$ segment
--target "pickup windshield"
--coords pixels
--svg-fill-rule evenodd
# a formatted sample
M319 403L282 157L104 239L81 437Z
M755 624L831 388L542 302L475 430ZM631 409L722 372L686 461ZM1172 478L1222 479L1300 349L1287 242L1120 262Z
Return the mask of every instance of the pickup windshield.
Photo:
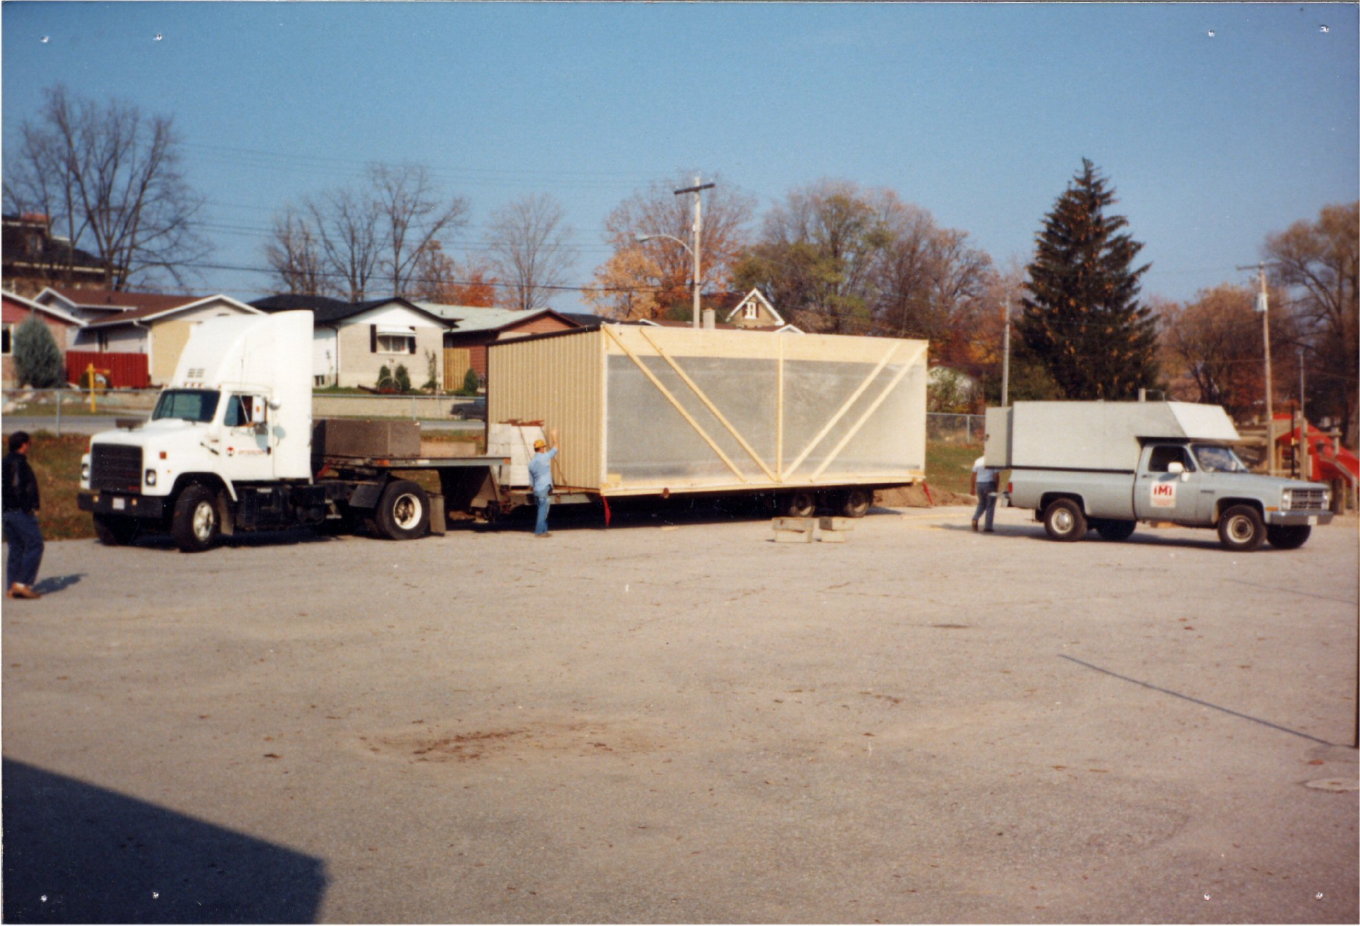
M1200 470L1208 472L1243 473L1249 472L1247 466L1240 460L1232 449L1228 447L1213 445L1196 445L1192 448Z
M169 419L177 419L195 422L207 423L212 421L218 403L219 393L211 390L167 390L160 395L152 415L152 420Z

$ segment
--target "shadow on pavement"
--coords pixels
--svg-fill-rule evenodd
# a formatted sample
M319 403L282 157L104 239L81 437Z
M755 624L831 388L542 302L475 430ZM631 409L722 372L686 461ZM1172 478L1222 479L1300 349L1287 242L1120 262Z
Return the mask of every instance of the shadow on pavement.
M3 920L8 923L180 923L315 922L326 885L324 861L13 760L3 760Z

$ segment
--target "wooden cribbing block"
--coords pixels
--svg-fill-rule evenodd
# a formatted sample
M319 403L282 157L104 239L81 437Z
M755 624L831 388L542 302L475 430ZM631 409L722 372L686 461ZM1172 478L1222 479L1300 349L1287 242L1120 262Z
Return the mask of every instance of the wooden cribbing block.
M820 541L825 542L834 542L843 543L848 539L846 533L853 529L855 519L843 517L823 517L818 520L821 531Z
M772 520L775 542L789 542L810 543L814 539L815 533L816 519L808 517L777 517Z

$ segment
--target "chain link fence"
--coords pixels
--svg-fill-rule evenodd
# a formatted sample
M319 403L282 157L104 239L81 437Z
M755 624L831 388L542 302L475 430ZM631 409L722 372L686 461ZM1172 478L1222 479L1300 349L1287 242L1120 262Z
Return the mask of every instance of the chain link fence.
M927 440L955 444L982 444L985 436L985 416L973 414L929 413L927 417Z

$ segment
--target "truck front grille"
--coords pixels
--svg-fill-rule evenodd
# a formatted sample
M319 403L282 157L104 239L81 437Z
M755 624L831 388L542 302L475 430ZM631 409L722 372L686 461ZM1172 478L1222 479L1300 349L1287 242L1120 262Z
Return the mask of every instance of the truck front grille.
M134 446L96 444L92 449L90 481L91 489L97 491L138 491L140 487L142 468L141 448Z
M1291 493L1291 510L1300 511L1325 511L1325 489L1304 489L1294 488Z

